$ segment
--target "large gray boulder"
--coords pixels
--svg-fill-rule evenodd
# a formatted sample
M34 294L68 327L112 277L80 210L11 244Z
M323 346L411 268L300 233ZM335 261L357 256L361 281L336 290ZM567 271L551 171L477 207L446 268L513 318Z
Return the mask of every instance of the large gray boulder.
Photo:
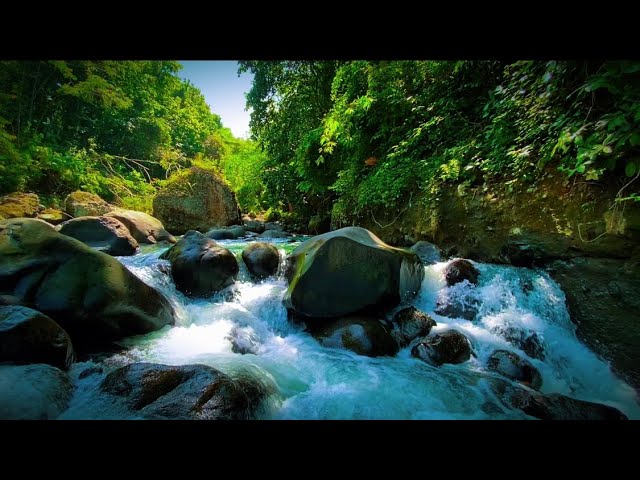
M296 313L308 317L337 317L367 309L384 309L393 307L401 301L410 299L419 291L424 275L423 265L416 254L408 250L391 247L367 230L359 227L347 227L311 238L297 247L287 258L286 274L290 284L283 300L286 307Z
M0 198L0 218L8 219L11 218L35 217L38 213L40 204L39 197L33 193L23 193L15 192Z
M57 226L56 230L63 234L74 238L93 248L113 256L128 256L133 255L137 252L138 245L137 241L131 236L127 227L115 218L103 216L99 217L86 216L84 217L78 217L64 222Z
M67 196L64 203L65 212L73 217L94 216L99 216L107 213L111 211L115 208L107 202L97 195L88 192L76 191Z
M213 226L224 226L238 224L241 220L239 207L234 193L224 181L213 171L197 167L190 167L171 177L167 183L157 194L153 201L153 216L159 219L168 230L178 235L183 234L189 230L195 230L205 232Z
M27 363L45 363L60 368L65 369L73 362L75 357L70 337L55 321L38 311L22 306L1 306L0 311L0 362Z
M418 241L409 249L417 254L425 266L426 265L431 265L437 263L441 261L440 249L435 245L425 241Z
M143 212L122 209L118 209L103 215L106 217L113 217L119 221L127 227L132 237L139 243L145 243L154 244L161 241L166 241L170 243L176 243L175 237L168 232L160 221L152 216Z
M0 295L13 295L23 304L27 304L49 316L68 332L77 348L79 342L96 342L107 341L130 335L144 334L174 323L174 311L169 302L163 295L140 280L113 257L94 250L74 238L60 234L48 223L35 219L14 219L0 222Z
M207 296L230 285L234 282L239 270L236 258L229 250L221 246L198 231L189 231L172 247L162 254L160 258L169 260L171 264L171 273L177 289L187 295L192 297Z

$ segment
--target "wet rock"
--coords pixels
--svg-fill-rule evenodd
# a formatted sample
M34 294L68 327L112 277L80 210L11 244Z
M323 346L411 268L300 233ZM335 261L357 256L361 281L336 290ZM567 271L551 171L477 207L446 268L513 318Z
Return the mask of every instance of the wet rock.
M420 359L433 366L440 366L445 363L457 364L462 363L470 359L472 349L469 341L465 335L455 330L447 330L447 331L426 337L420 340L420 343L413 347L411 351L412 356Z
M65 212L72 217L99 216L103 215L111 211L115 208L97 195L88 192L76 191L67 196L64 203L65 207Z
M169 231L179 235L191 230L206 232L213 226L222 226L238 224L241 220L239 207L234 193L222 179L213 171L194 166L184 170L170 178L166 185L159 191L153 201L153 216L159 219Z
M87 368L80 373L78 378L80 379L84 379L89 377L90 376L101 374L104 372L103 368L99 366L95 366Z
M14 219L0 222L0 294L11 295L18 298L21 304L28 305L50 317L69 333L77 350L80 344L114 340L126 336L147 333L174 323L174 311L167 299L161 294L141 281L117 260L110 256L92 249L76 239L60 234L48 223L35 219Z
M224 337L232 344L232 352L244 355L245 354L258 354L261 344L260 340L253 329L250 327L239 327L237 326L232 329L227 337Z
M181 419L226 420L250 419L267 393L258 382L245 378L236 381L216 369L203 365L171 366L147 363L134 363L110 373L101 384L101 391L120 399L127 408L145 418L154 419Z
M189 231L172 247L161 255L161 259L170 260L172 276L177 289L189 296L198 297L210 295L234 283L239 270L237 261L231 252L197 231Z
M604 420L608 421L627 420L626 416L616 408L601 404L575 399L559 394L543 394L522 388L507 389L503 398L507 404L513 408L518 408L528 415L544 420Z
M529 357L537 359L544 360L545 356L545 350L544 343L539 334L533 331L525 329L520 329L510 326L494 328L492 331L501 335L510 343L526 353Z
M514 353L506 350L496 350L489 358L487 364L488 369L508 378L519 382L534 389L539 390L542 384L542 378L539 372L530 362Z
M280 261L279 253L276 247L269 243L261 242L256 242L247 247L242 253L242 258L252 276L258 279L263 279L276 274Z
M205 236L210 239L215 240L228 240L237 238L230 230L226 229L213 229L206 232Z
M152 216L143 212L121 209L116 210L105 214L105 217L112 217L116 219L126 226L133 238L139 243L154 244L161 241L165 241L169 243L176 243L175 237L168 232L160 221Z
M50 365L39 364L31 365L0 365L0 420L42 420L55 419L67 408L73 392L73 386L68 374Z
M457 259L447 265L444 270L445 279L448 287L465 280L474 285L477 285L479 272L470 261L462 259Z
M308 317L337 317L365 309L373 310L389 308L413 297L419 291L424 275L423 265L415 253L387 245L369 231L359 227L348 227L311 238L298 246L287 258L286 274L290 284L283 300L286 307Z
M462 318L471 321L475 319L479 311L480 303L477 299L473 298L461 297L446 294L438 298L434 312L438 315L450 318Z
M222 228L209 230L205 235L207 237L214 240L237 239L245 236L245 228L241 226L233 226L226 228Z
M577 336L598 354L610 362L614 371L637 389L640 389L640 296L638 292L640 288L640 266L637 262L608 258L578 258L571 261L556 261L549 267L549 272L554 280L559 284L566 296L566 302L572 321L577 324Z
M259 238L286 238L290 235L288 233L283 231L284 230L265 230L261 235L260 233Z
M259 234L265 231L265 227L264 223L256 220L249 220L244 222L246 229L253 232Z
M276 222L268 222L264 224L264 230L267 231L269 230L282 231L284 230L282 225L280 223Z
M115 218L103 216L104 217L94 217L86 216L72 219L62 223L56 228L60 233L74 238L93 248L113 256L128 256L136 253L138 246L137 241L131 236L127 227Z
M424 265L431 265L440 262L441 260L440 250L437 246L425 241L418 241L409 249L418 255Z
M16 218L30 218L35 217L40 209L38 195L31 193L21 193L15 192L0 198L0 217L5 219Z
M44 209L38 214L36 218L47 222L54 226L71 219L71 216L60 210L54 209Z
M437 325L435 321L427 314L418 310L414 307L409 307L401 310L396 313L393 318L393 328L391 332L394 338L402 349L410 344L414 339L427 336L433 327Z
M65 370L74 361L75 356L70 338L66 331L50 318L35 310L22 306L5 306L0 308L0 362L27 363L45 363Z
M358 354L372 357L381 356L394 356L399 350L397 343L387 328L378 318L352 315L318 325L312 325L308 330L324 347L348 349Z

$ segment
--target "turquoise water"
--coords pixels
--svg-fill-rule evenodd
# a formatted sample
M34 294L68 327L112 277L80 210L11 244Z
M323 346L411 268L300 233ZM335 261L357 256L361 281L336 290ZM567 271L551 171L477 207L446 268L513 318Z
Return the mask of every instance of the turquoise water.
M433 316L439 324L433 331L456 327L470 338L476 357L462 364L432 367L410 356L410 348L405 348L395 357L368 358L348 351L322 347L309 335L290 323L281 301L287 285L283 278L273 278L258 284L252 283L241 260L241 270L236 284L208 299L189 299L176 290L169 278L157 267L165 261L157 259L167 247L146 246L135 256L118 258L139 278L163 292L172 302L178 313L178 324L144 336L129 338L121 343L126 349L104 361L105 373L78 380L78 374L94 363L85 362L74 365L72 371L77 387L69 409L59 418L128 418L98 392L98 384L110 369L138 360L176 365L194 363L210 365L232 376L249 369L273 391L261 418L272 419L530 419L520 410L509 410L495 398L487 380L490 375L484 367L487 358L496 348L512 350L529 359L542 373L542 393L556 392L580 399L608 404L618 408L631 418L640 418L640 410L634 390L613 374L609 366L578 340L565 307L564 293L545 272L497 265L475 264L481 273L479 285L475 288L465 283L446 289L442 273L447 261L426 267L421 291L411 304ZM441 317L433 313L438 296L444 293L480 303L476 322ZM544 347L544 360L530 358L507 341L505 330L537 332ZM229 336L257 353L243 355L232 352ZM238 256L248 243L241 241L219 241ZM274 241L283 256L300 242Z

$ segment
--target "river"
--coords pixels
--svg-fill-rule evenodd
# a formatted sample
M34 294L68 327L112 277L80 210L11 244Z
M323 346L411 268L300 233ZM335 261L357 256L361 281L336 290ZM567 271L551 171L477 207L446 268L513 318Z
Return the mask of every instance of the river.
M528 358L542 374L542 393L559 393L580 399L615 406L632 419L640 419L640 408L635 390L613 374L609 365L579 341L565 306L564 293L544 271L477 263L481 276L477 287L459 284L447 290L442 273L447 261L427 266L421 290L411 304L431 315L438 324L432 333L456 327L471 339L475 356L463 364L434 367L410 356L410 347L403 349L394 357L367 358L345 350L325 348L299 327L290 323L281 300L288 285L283 278L272 278L258 284L251 282L239 255L247 242L225 240L217 242L233 251L239 258L240 273L236 284L208 299L190 299L178 292L161 267L169 263L158 258L168 246L145 246L133 257L117 257L135 275L167 296L178 313L178 324L147 335L128 338L121 342L122 351L74 364L70 373L77 387L69 407L59 419L112 419L133 418L99 391L99 384L107 373L115 367L139 360L174 365L199 363L212 366L232 376L248 372L256 376L272 393L259 417L266 419L530 419L521 411L505 407L495 396L488 380L491 375L484 367L489 356L495 349L507 349L526 355L508 340L516 333L536 333L544 358ZM443 317L434 313L437 298L445 292L463 296L478 305L479 311L475 321ZM106 367L103 373L81 379L79 374L99 361ZM255 352L244 355L232 352L231 335L237 343ZM299 244L274 240L283 256Z

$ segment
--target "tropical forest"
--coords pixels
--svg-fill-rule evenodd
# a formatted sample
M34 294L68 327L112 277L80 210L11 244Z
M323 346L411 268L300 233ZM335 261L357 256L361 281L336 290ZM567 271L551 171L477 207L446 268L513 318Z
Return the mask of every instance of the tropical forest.
M104 60L0 60L0 419L7 420L336 420L640 420L640 96L640 62L616 60L453 60L252 60L232 61Z

